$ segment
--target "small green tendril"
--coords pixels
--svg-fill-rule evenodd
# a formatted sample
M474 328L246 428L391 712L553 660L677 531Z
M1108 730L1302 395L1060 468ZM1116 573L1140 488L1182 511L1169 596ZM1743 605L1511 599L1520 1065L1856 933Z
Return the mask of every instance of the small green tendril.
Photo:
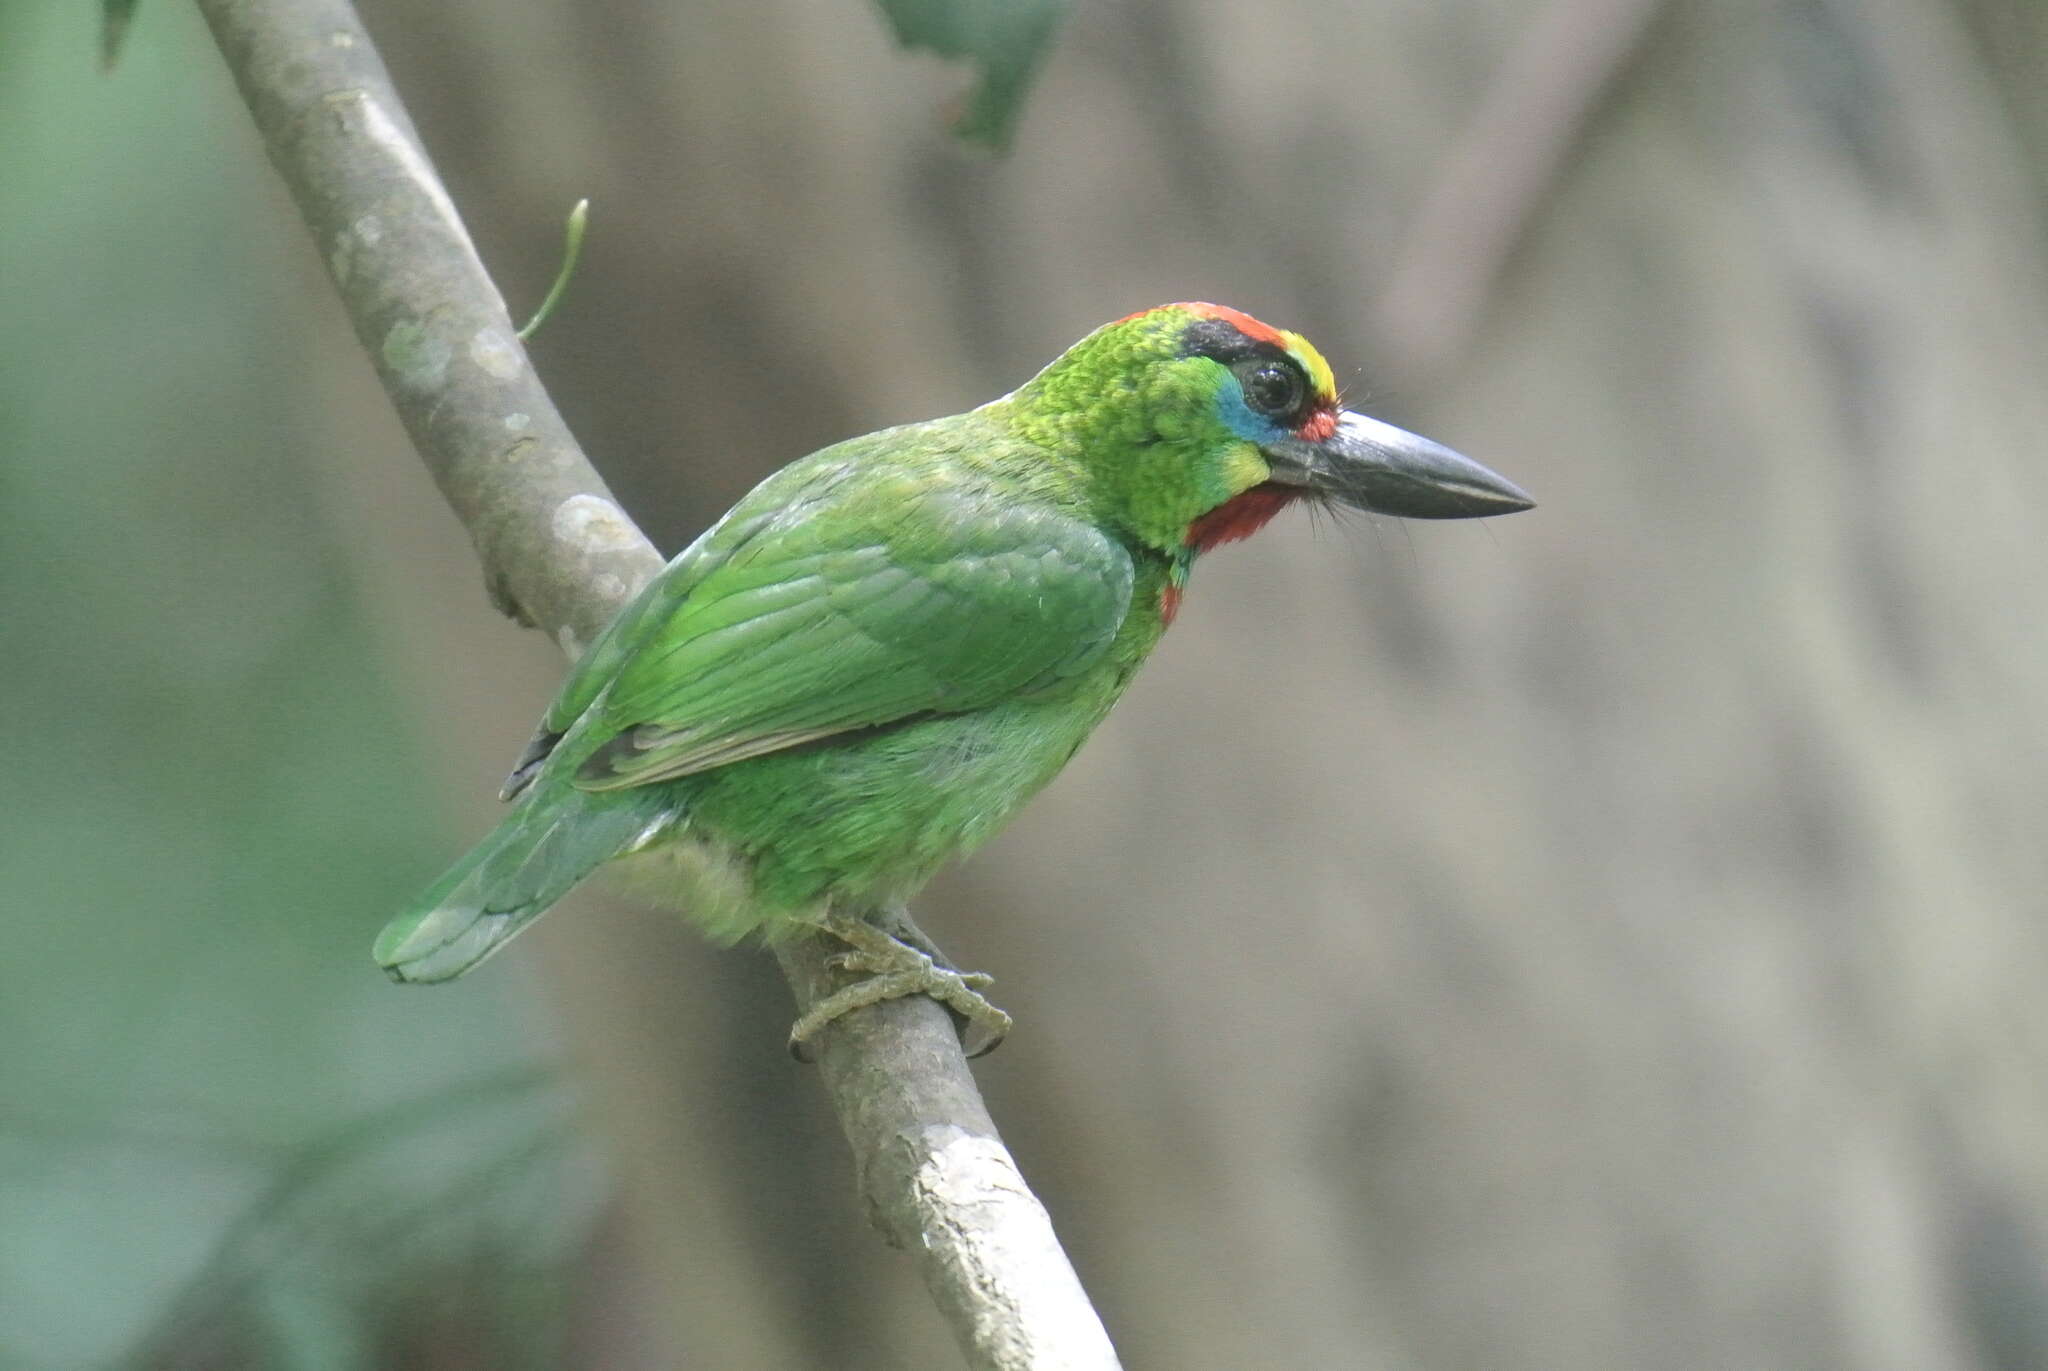
M567 216L564 252L560 268L547 294L529 321L517 331L516 336L522 342L528 340L550 317L564 296L579 259L588 216L589 202L586 198L578 201Z

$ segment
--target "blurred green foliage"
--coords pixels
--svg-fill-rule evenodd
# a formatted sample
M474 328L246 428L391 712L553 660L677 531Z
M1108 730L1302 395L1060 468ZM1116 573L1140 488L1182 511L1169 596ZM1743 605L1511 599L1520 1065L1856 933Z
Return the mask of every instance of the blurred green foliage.
M961 137L1001 152L1009 146L1026 99L1067 7L1066 0L877 0L900 45L927 49L947 58L966 59L979 69L979 80L954 128Z
M101 0L101 62L104 69L111 70L118 60L128 31L134 19L140 0Z
M0 729L12 799L0 824L0 1031L7 1045L0 1103L0 1366L47 1368L117 1363L178 1305L188 1326L206 1306L270 1349L256 1366L363 1366L362 1272L391 1277L452 1255L386 1225L335 1226L326 1215L502 1213L503 1185L522 1195L524 1221L470 1232L508 1267L547 1268L589 1201L558 1183L575 1152L559 1135L505 976L427 998L394 990L370 966L367 942L400 888L454 847L437 820L331 526L301 452L317 401L281 283L315 279L260 204L277 191L224 73L189 7L161 7L111 79L93 80L94 14L86 5L0 8L0 242L8 306L0 353ZM526 1094L515 1122L465 1083L488 1079ZM265 1255L247 1257L255 1222Z

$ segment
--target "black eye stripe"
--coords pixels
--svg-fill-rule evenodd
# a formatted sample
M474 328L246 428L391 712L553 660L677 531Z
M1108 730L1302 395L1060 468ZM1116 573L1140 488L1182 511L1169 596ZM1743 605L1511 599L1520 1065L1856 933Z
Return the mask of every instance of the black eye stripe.
M1182 355L1207 357L1227 365L1254 359L1279 361L1296 365L1285 349L1269 341L1251 339L1223 319L1200 319L1187 326L1182 335Z
M1288 424L1297 423L1316 403L1315 391L1299 362L1286 349L1271 342L1250 338L1224 319L1202 319L1188 325L1182 335L1182 355L1206 357L1227 366L1236 375L1248 405L1256 412ZM1285 372L1292 389L1291 397L1277 397L1282 403L1266 405L1254 394L1254 376L1275 365Z

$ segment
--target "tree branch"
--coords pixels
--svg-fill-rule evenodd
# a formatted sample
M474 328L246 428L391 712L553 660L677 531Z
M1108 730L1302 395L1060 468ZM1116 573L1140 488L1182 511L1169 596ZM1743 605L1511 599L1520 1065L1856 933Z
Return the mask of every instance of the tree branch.
M1486 97L1467 128L1439 161L1439 170L1422 197L1371 313L1384 358L1411 380L1428 376L1466 350L1491 292L1598 105L1637 55L1665 0L1551 0L1488 84Z
M621 509L583 455L534 373L507 314L362 25L346 0L197 0L276 165L314 236L362 343L418 451L474 540L494 602L523 623L548 631L573 657L661 566L661 558ZM985 1110L945 1010L922 997L869 1007L828 1026L816 1040L822 1076L847 1135L870 1212L891 1241L912 1253L933 1296L977 1371L1117 1367L1115 1354L1039 1203L1026 1186ZM836 986L826 945L803 937L777 951L801 1008Z

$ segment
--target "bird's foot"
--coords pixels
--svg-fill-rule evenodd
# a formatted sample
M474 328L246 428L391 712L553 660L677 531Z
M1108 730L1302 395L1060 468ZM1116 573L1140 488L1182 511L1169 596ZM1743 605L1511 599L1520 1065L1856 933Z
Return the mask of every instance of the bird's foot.
M858 974L863 978L818 1001L793 1024L789 1038L789 1051L798 1061L812 1061L811 1040L825 1025L851 1011L891 999L924 993L947 1007L966 1030L978 1030L977 1036L962 1035L971 1058L984 1055L1000 1043L1012 1025L1011 1017L978 993L994 982L986 973L960 971L948 965L929 940L899 911L894 915L905 936L899 936L862 919L830 914L815 925L850 948L827 959L829 968Z

